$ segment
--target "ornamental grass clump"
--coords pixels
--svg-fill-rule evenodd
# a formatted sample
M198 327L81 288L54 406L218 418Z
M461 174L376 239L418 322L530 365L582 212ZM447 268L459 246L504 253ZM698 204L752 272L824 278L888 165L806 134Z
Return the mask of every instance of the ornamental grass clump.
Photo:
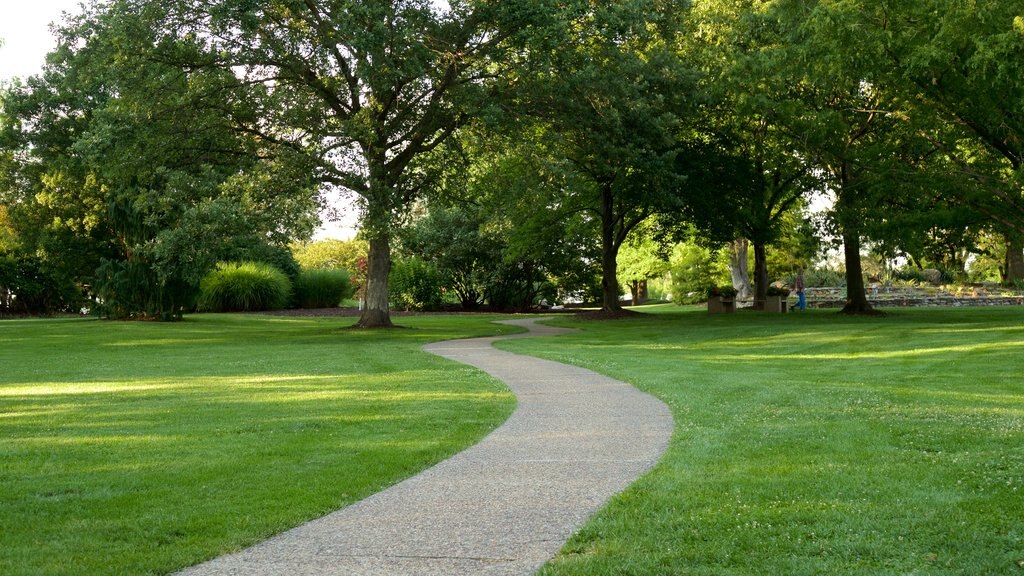
M343 269L314 269L301 271L295 282L295 301L298 307L306 309L338 307L344 300L352 297L354 290L349 273Z
M292 291L291 283L285 274L269 264L252 262L220 262L216 269L203 278L200 285L199 310L217 312L272 310L286 308L291 301Z

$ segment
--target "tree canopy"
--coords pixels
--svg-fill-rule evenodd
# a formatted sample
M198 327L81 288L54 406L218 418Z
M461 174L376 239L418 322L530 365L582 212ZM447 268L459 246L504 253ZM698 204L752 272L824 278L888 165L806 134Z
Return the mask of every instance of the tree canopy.
M704 243L748 242L754 247L756 301L769 286L767 255L813 192L830 192L836 199L826 226L844 243L849 312L869 312L860 260L867 246L876 252L966 268L966 249L1002 254L1004 281L1024 280L1024 18L1013 4L991 0L957 4L936 0L918 2L697 0L684 4L662 0L569 1L291 0L93 0L56 28L59 42L42 75L3 88L0 118L0 252L50 270L114 316L174 317L192 308L199 280L222 259L255 259L298 270L286 247L309 239L328 191L343 190L356 197L367 255L362 327L388 326L392 249L432 264L467 308L522 288L516 299L538 300L543 287L581 294L599 276L604 310L618 309L621 280L635 291L654 269L643 255L653 235L643 224L658 214L659 239L667 227L700 231Z

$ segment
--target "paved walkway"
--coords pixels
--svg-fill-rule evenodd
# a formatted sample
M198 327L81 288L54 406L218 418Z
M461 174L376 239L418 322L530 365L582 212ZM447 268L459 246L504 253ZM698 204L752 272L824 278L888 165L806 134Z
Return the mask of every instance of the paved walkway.
M665 450L674 425L669 409L659 401L623 383L580 368L497 350L490 345L497 337L435 343L424 347L427 351L478 368L507 383L520 402L509 420L478 444L429 469L364 500L233 555L223 557L181 572L190 576L201 575L524 575L533 573L558 550L592 513L650 468ZM530 329L530 333L505 338L560 334L563 330L534 324L534 319L503 321Z

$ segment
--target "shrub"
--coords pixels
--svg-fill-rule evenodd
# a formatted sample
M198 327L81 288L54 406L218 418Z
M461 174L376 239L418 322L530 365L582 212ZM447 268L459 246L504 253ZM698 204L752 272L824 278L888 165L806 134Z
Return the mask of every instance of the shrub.
M74 282L37 258L27 257L0 256L0 315L13 314L47 314L58 312L76 311L82 304L81 294Z
M302 270L290 250L284 247L263 243L257 243L239 249L234 256L226 259L236 261L247 261L267 264L283 272L293 283L297 278Z
M673 301L678 304L687 304L701 301L707 294L708 287L729 283L731 279L727 254L722 250L713 250L691 243L676 245L671 260L671 272Z
M738 293L737 289L730 285L726 285L724 286L711 286L706 289L706 293L707 297L735 298Z
M364 240L349 240L326 239L304 244L293 244L291 248L294 258L303 269L345 269L352 273L355 269L360 259L366 260L368 253L368 243Z
M440 310L442 302L443 281L436 267L427 262L416 258L395 261L389 278L391 304L393 308L405 310Z
M343 300L352 297L354 290L349 273L343 269L314 269L301 271L295 282L295 302L299 308L327 308L339 306Z
M927 283L927 279L923 270L912 267L906 267L901 269L890 271L890 281L897 285L908 285L913 286Z
M846 278L845 273L833 270L817 268L804 271L804 284L805 288L841 288L846 287ZM795 286L796 274L792 273L779 279L779 281L788 286Z
M291 299L292 289L289 279L283 272L268 264L252 262L222 262L201 281L198 308L204 311L251 311L281 309L287 306Z
M130 319L155 319L163 321L180 320L184 312L194 307L198 292L197 286L174 277L162 279L149 263L143 260L130 262L104 259L92 278L95 301L93 312L102 318L123 320Z

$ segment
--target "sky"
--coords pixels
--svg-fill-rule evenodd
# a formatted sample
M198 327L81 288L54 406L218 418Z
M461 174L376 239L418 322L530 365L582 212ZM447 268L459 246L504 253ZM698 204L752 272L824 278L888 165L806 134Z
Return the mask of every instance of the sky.
M60 20L63 12L78 13L80 0L5 0L0 15L0 38L3 44L0 48L0 80L9 80L15 76L24 78L40 72L45 59L45 55L55 47L55 42L49 30L49 23Z

